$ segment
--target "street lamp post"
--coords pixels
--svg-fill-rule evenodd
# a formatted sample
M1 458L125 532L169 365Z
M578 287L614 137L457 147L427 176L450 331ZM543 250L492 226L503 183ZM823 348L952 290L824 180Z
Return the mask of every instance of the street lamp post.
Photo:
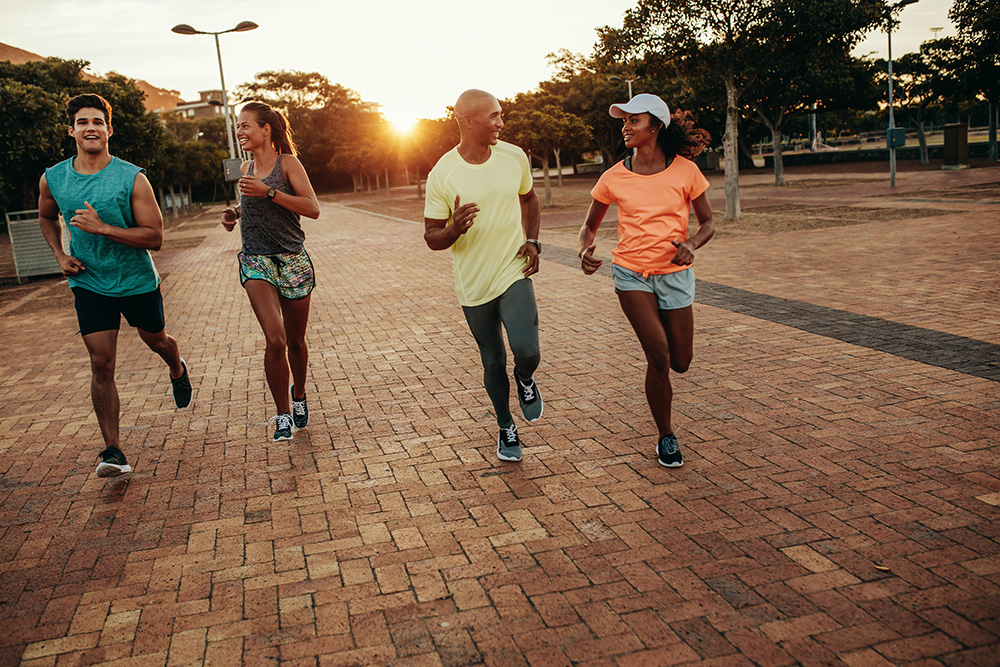
M893 27L892 18L892 13L908 5L918 2L918 0L903 0L890 7L887 18L888 52L888 100L889 118L887 140L889 150L890 172L890 187L896 187L896 149L898 142L895 130L893 105L893 83L891 37Z
M172 32L184 35L208 34L214 36L217 53L222 91L222 104L226 125L227 137L230 153L230 159L237 159L236 146L224 76L219 40L218 35L233 32L242 32L256 29L259 25L250 21L242 21L232 29L214 32L210 31L200 31L187 24L180 24L173 27Z
M638 80L638 78L632 79L624 79L616 75L612 75L608 77L608 81L617 82L626 82L628 89L628 96L630 100L633 96L632 91L632 83Z

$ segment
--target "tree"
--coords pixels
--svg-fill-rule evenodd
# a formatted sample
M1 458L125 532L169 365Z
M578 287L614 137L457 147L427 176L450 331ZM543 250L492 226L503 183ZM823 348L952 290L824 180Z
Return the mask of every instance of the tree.
M769 22L759 27L762 31L756 46L770 65L759 73L753 85L746 89L744 101L754 111L755 117L771 131L776 185L785 186L782 155L783 126L787 120L799 116L849 108L875 107L878 96L872 78L871 63L851 57L850 53L863 34L881 20L880 5L870 0L795 0L775 3ZM782 48L775 50L771 44L779 39Z
M941 105L950 100L968 99L970 93L963 81L962 73L964 69L960 44L952 37L922 42L917 53L904 54L894 62L894 96L906 117L915 127L920 147L921 161L924 165L929 162L924 128L925 112L933 105ZM880 73L886 71L886 62L878 61L875 66ZM880 75L879 79L884 81L886 75Z
M0 154L4 155L0 163L0 207L9 210L33 209L37 202L37 183L45 168L59 161L62 156L63 140L68 124L62 111L65 103L61 96L38 87L18 81L0 79L0 112L5 120L0 125Z
M969 66L965 75L969 84L977 94L982 96L989 103L989 161L997 162L997 116L1000 99L1000 0L955 0L949 12L949 18L958 28L958 37L968 55L967 62Z
M563 110L554 98L544 94L518 94L513 101L505 100L502 105L506 112L504 135L507 141L519 146L539 161L543 171L546 207L552 205L551 185L549 171L549 156L554 153L561 183L560 151L565 148L573 149L585 145L589 138L589 130L580 118Z

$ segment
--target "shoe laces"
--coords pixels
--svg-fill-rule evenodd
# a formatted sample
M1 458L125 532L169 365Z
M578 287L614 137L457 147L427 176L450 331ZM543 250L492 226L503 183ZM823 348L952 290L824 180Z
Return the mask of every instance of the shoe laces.
M529 402L533 400L535 395L534 383L531 379L526 383L517 378L522 395L523 402Z
M292 399L292 411L295 415L300 416L305 416L306 412L306 401L304 397L302 400Z
M501 427L501 431L506 437L504 438L507 444L511 445L517 441L517 433L516 426L512 424L511 426L507 427Z
M283 413L275 416L269 419L269 423L273 422L277 422L276 427L278 429L292 429L292 420L290 414Z

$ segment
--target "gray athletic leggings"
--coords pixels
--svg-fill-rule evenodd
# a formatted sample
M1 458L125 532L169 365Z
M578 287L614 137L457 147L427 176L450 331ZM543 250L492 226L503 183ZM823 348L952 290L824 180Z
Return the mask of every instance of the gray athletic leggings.
M506 366L506 352L501 331L501 323L506 330L517 373L523 379L531 378L540 362L537 311L532 281L528 279L521 279L514 283L499 297L485 304L463 308L465 316L479 347L484 369L484 384L496 413L498 425L507 426L513 422L509 406L510 387Z

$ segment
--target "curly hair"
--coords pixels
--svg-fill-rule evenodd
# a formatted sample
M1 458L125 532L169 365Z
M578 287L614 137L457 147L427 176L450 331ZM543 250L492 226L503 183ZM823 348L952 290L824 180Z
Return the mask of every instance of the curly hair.
M692 160L706 149L711 141L711 136L707 130L695 127L695 121L693 115L688 111L677 109L671 113L670 124L657 135L657 144L667 158L678 155ZM648 113L651 127L663 126L662 120Z

